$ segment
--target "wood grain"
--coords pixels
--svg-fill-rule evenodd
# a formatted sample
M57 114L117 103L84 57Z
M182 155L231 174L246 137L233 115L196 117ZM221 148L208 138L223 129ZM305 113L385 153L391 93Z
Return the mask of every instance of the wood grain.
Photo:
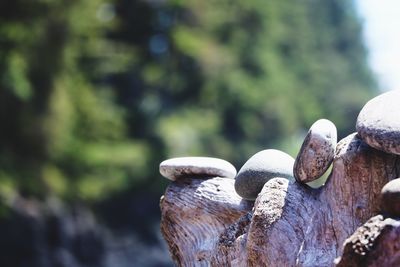
M323 188L316 190L296 182L290 182L283 178L275 178L267 182L255 202L243 200L234 192L233 180L216 177L207 180L191 179L171 183L161 201L162 222L161 229L175 263L179 266L334 266L334 259L342 254L344 241L359 227L370 218L380 213L379 193L384 184L399 176L400 166L397 156L385 153L369 147L355 133L338 142L332 172L327 183Z

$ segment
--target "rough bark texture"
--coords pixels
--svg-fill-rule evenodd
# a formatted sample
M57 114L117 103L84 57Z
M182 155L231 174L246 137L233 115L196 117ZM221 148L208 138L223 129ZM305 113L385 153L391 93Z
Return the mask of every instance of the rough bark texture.
M371 267L396 267L400 266L400 221L389 218L384 220L382 215L377 215L369 220L362 226L357 229L355 233L346 240L344 246L344 251L342 257L337 259L337 267L343 267L369 266Z
M161 230L169 246L170 252L177 265L182 266L334 266L334 259L342 254L344 241L360 226L371 217L379 213L379 193L384 184L398 176L400 168L397 156L378 151L370 147L353 134L344 139L338 144L332 172L327 183L323 188L316 190L301 184L278 177L267 182L255 202L242 200L235 192L232 179L212 178L207 180L189 179L171 183L161 201L162 220Z

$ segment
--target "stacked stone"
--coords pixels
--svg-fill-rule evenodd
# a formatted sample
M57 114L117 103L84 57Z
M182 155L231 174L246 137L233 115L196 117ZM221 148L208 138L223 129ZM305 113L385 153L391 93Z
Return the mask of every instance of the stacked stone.
M400 90L396 90L387 92L376 97L369 101L362 109L357 119L356 127L358 134L363 140L365 143L374 148L391 154L400 155L400 107L399 103L400 99ZM388 215L392 217L400 217L400 177L389 182L382 188L381 197L382 210Z
M384 212L388 215L394 217L400 217L400 177L389 182L382 188L381 195L381 205Z
M214 177L235 178L235 189L238 195L247 200L255 200L266 182L274 178L284 178L306 184L320 178L327 170L332 163L337 142L337 131L335 125L327 119L320 119L311 126L306 136L295 160L289 155L281 151L273 149L263 150L253 155L242 167L236 175L236 168L230 163L221 159L205 157L189 157L175 158L164 161L160 164L160 173L165 177L173 181L188 177L205 179ZM399 103L400 97L400 91L389 91L369 101L362 109L357 119L356 128L359 136L365 143L374 148L392 154L400 155L400 107ZM382 208L388 215L400 217L400 178L388 183L382 190Z
M259 152L254 155L242 166L237 175L235 181L235 189L238 195L247 200L255 200L262 189L265 183L274 178L280 178L293 179L293 169L294 159L289 155L281 151L273 149L268 149Z
M160 165L159 168L160 173L166 178L173 181L188 177L192 177L202 178L206 179L212 177L231 178L231 179L235 178L237 172L234 166L230 163L224 160L216 158L208 157L177 157L179 158L174 158L163 161Z
M376 97L369 101L362 109L357 119L356 128L359 135L367 144L376 149L393 154L400 155L400 106L399 102L400 98L400 90L386 92Z
M263 150L255 154L245 163L237 174L234 166L230 163L221 159L206 157L186 157L174 158L163 161L160 165L159 170L163 176L173 181L179 180L185 178L201 178L205 179L214 177L235 178L235 189L238 195L247 200L255 200L262 189L265 183L274 178L285 178L291 180L295 179L303 184L314 180L322 176L332 162L336 144L336 128L332 122L323 119L314 123L307 135L298 155L296 161L289 155L284 152L274 149L269 149Z
M295 179L301 183L306 183L311 182L319 178L324 174L331 164L334 157L337 140L337 131L335 125L330 121L326 119L320 119L313 124L309 130L304 140L296 159L293 170Z
M238 173L235 180L235 190L242 198L250 200L255 200L262 189L265 183L274 178L285 178L291 180L295 179L301 183L307 183L315 180L321 177L329 167L332 162L334 156L337 139L337 133L335 125L327 119L322 119L315 122L311 127L307 135L295 160L289 155L281 151L273 149L268 149L257 153L248 160L243 166Z

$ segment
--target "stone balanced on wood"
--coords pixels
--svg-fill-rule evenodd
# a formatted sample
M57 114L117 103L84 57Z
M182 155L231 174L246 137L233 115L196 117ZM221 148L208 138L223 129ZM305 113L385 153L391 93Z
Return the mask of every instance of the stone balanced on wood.
M159 170L162 175L170 180L174 181L181 178L188 177L201 177L205 178L209 177L213 177L234 178L237 172L234 166L230 163L224 160L216 158L208 157L179 157L166 160L160 163Z
M273 149L268 149L259 152L252 156L242 167L239 171L235 179L235 191L243 198L249 200L255 200L266 182L273 178L281 177L293 180L293 169L294 159L289 155L281 151Z
M369 101L362 109L357 119L356 128L358 133L364 141L372 147L390 153L400 155L400 90L393 90L378 96Z
M384 212L386 212L389 216L396 217L400 217L400 178L397 178L387 183L382 189L381 194L382 208Z
M333 160L337 141L337 131L335 125L330 121L326 119L320 119L312 125L308 132L297 156L295 161L293 170L294 176L298 182L305 183L313 181L321 177L329 167Z
M391 180L400 176L400 164L398 140L395 129L399 123L400 117L392 116L392 122L385 121L386 127L374 128L373 123L365 124L357 122L358 134L351 134L337 144L331 174L325 186L317 191L294 182L279 178L273 178L266 183L254 202L241 199L235 192L234 184L236 180L213 177L207 180L201 179L196 175L182 177L183 183L170 183L160 204L162 213L161 230L167 242L172 257L178 266L335 266L334 259L342 255L335 263L339 266L400 266L400 250L398 244L400 237L400 222L395 215L384 220L382 216L365 224L363 230L356 232L357 237L348 239L344 249L343 242L366 221L380 212L381 200L380 196L382 188ZM370 121L375 115L372 109L364 107L359 117L359 121ZM399 101L398 96L394 101ZM379 230L377 235L375 229Z

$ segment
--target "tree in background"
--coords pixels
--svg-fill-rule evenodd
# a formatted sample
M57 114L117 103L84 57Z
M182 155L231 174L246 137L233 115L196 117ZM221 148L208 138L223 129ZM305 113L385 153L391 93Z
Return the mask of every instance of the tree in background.
M266 147L281 146L293 154L297 148L289 143L318 118L325 117L335 122L342 136L353 131L352 121L363 103L375 93L375 85L366 64L365 54L360 35L361 28L355 16L351 1L331 0L321 3L308 0L296 1L248 1L241 3L225 0L211 1L133 1L123 0L112 3L101 1L57 1L43 0L30 3L21 0L1 3L0 97L1 115L1 177L5 194L14 188L26 193L44 196L50 192L70 198L97 199L124 188L147 185L158 178L156 166L160 160L167 157L184 155L209 155L224 158L234 162L238 167L252 154Z
M124 110L115 103L112 90L106 88L108 85L99 81L106 79L107 71L100 72L108 67L117 72L125 62L118 55L118 48L109 43L105 35L110 23L107 19L107 5L99 1L38 1L27 4L25 0L1 3L1 55L0 59L1 79L0 95L1 107L1 167L0 178L4 185L4 193L17 189L23 193L43 197L51 193L72 199L77 198L93 200L123 185L127 174L144 167L144 162L141 158L147 148L128 139L124 118Z
M206 155L224 158L233 162L238 167L252 154L266 147L283 147L293 154L297 148L289 143L318 118L325 117L335 122L341 136L353 132L352 122L362 104L377 91L366 63L365 51L361 41L361 28L354 11L351 1L331 0L322 3L310 0L294 1L248 1L241 3L225 0L211 1L134 1L122 0L114 2L94 1L37 1L30 3L20 0L1 3L1 48L0 66L1 74L1 180L11 188L18 188L23 192L41 195L52 192L73 198L94 199L136 184L148 185L157 174L157 162L167 157L186 155Z
M95 206L128 192L145 192L142 203L161 194L166 182L159 178L158 165L161 160L172 156L199 155L219 157L231 161L238 169L253 153L266 148L280 148L294 155L299 147L303 133L316 120L325 116L337 125L341 137L354 131L353 123L362 105L378 91L366 62L366 54L361 39L361 27L351 0L295 1L167 0L112 0L70 1L66 0L0 1L0 194L4 208L15 194L44 199L54 195L69 203L79 201ZM156 212L149 217L157 218L157 200L150 210Z
M298 148L289 145L318 118L325 117L335 121L341 137L355 130L352 122L363 103L377 91L366 62L364 48L361 41L361 28L354 11L351 1L326 1L322 3L307 0L297 1L247 1L243 3L225 0L220 1L121 1L116 4L118 26L110 38L134 48L137 53L137 61L125 75L119 74L117 90L120 97L130 111L128 120L133 134L148 141L150 136L157 140L156 145L162 147L166 157L185 155L214 155L233 161L238 167L252 154L266 147L281 146L293 154Z

